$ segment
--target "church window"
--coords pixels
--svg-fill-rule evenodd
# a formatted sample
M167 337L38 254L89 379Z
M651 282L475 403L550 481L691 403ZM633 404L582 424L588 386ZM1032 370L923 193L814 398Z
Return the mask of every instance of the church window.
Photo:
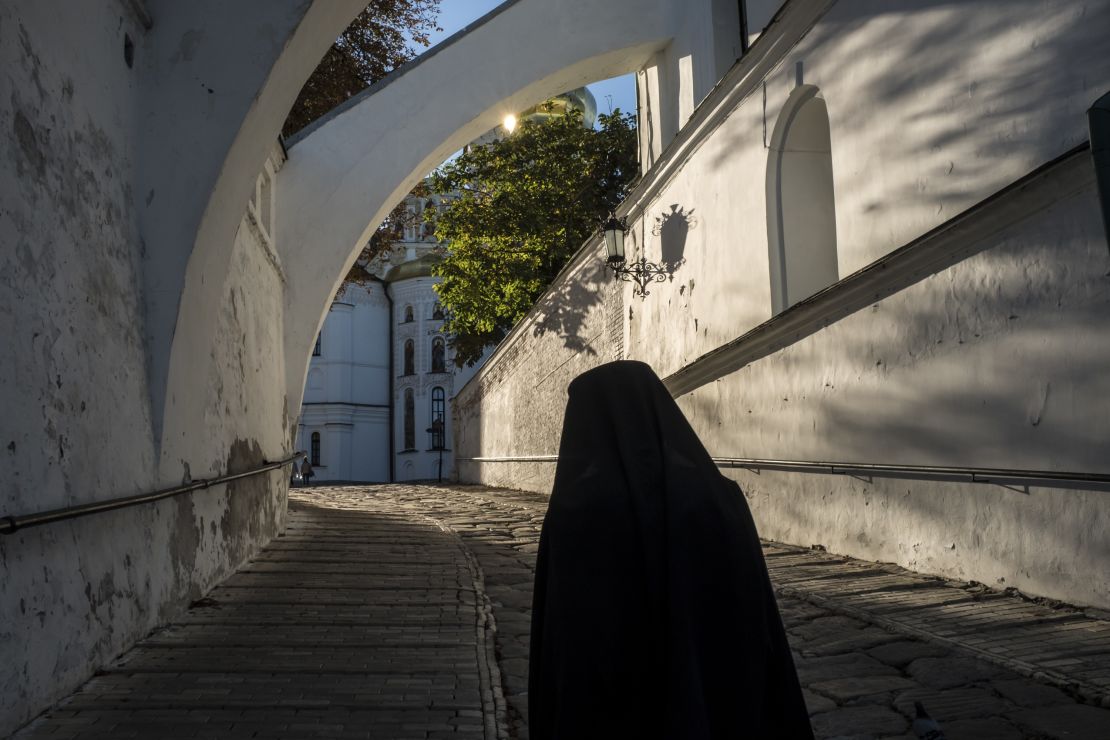
M320 466L321 454L321 436L319 432L313 432L311 435L311 447L310 451L311 459L311 465L316 466Z
M441 373L446 372L445 367L445 344L443 338L437 337L433 339L431 353L431 372L436 373Z
M319 334L317 335L312 355L312 356L317 357L322 355L321 340L321 335Z
M431 428L433 431L433 449L443 449L445 446L445 390L441 387L435 387L432 391L432 411Z
M404 343L403 369L404 367L403 375L412 375L415 373L414 366L414 341L410 339Z
M780 114L771 139L766 180L768 241L772 304L772 311L776 314L805 299L838 280L838 265L834 189L829 118L825 101L817 95L818 89L811 85L799 85L789 97Z
M437 302L434 307L432 316L433 320L443 320L445 317L443 309L441 305Z
M404 310L404 322L409 323L414 321L414 313L412 305L407 305Z
M404 438L403 449L408 450L415 449L415 417L414 396L412 388L405 390L404 401Z

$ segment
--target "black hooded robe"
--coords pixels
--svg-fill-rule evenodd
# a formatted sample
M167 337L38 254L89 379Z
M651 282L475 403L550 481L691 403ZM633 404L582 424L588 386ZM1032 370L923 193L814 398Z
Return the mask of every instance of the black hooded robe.
M738 485L723 477L660 380L647 364L621 360L587 372L571 382L554 485L540 539L533 602L529 676L529 732L532 740L706 740L761 739L812 740L812 731L752 517Z

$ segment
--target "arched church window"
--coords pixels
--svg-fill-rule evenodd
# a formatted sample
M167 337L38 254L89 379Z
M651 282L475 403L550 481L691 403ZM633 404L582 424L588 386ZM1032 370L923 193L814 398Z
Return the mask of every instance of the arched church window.
M829 118L826 105L814 85L799 85L790 96L780 114L771 139L766 179L769 266L773 312L777 314L838 280L838 266L835 209Z
M410 339L404 343L403 368L403 375L412 375L415 373L414 366L414 341Z
M437 337L432 340L431 357L431 372L436 373L441 373L446 372L445 367L445 344L443 338Z
M414 313L412 305L407 305L404 310L404 322L409 323L414 321Z
M312 466L320 466L321 454L321 436L319 432L314 432L311 434L310 453Z
M441 305L437 302L434 307L432 316L433 320L443 320L445 317L443 309Z
M408 450L415 449L415 410L413 389L405 389L404 402L404 438L403 449Z
M433 437L432 444L434 449L443 449L445 446L445 390L441 387L436 387L432 389L431 426Z

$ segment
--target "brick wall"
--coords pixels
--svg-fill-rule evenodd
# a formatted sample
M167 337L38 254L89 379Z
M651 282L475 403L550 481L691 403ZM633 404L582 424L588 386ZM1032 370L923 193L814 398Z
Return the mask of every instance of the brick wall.
M523 462L482 464L465 458L549 455L557 453L568 383L584 371L623 356L624 317L623 284L615 281L605 264L600 243L582 251L482 368L454 399L455 437L460 479L548 493L554 471L553 464Z

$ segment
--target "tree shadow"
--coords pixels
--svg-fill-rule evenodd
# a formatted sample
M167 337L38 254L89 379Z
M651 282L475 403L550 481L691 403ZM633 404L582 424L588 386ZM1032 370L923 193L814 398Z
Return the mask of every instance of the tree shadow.
M573 352L597 356L596 340L603 336L609 313L613 308L613 291L619 291L619 284L612 278L595 246L580 264L572 266L555 281L534 307L532 337L538 338L554 332L562 341L563 347Z
M1106 472L1105 419L1090 401L1110 395L1106 366L1106 255L1096 248L1099 222L1089 193L1060 202L1035 223L1018 223L993 239L994 247L844 318L680 400L685 411L714 454L758 458L916 465ZM876 476L869 483L846 476L772 474L763 482L745 475L777 528L791 537L822 530L838 551L858 554L857 545L925 571L951 561L938 555L942 547L957 548L1009 576L1015 568L1028 568L1030 581L1043 594L1051 568L1031 568L1025 541L1013 533L1019 523L1030 530L1047 557L1069 558L1079 570L1110 557L1110 545L1093 534L1110 515L1101 502L1106 485L1006 479L971 486L966 476L943 484L911 480L913 476ZM933 541L941 530L952 545Z
M765 77L776 97L785 74L793 74L795 59L805 62L806 81L819 86L830 115L838 209L870 217L913 204L918 211L942 217L953 215L1012 181L1014 172L1026 172L1082 143L1087 138L1085 110L1101 93L1096 84L1084 93L1073 70L1084 70L1082 81L1095 79L1107 69L1106 59L1097 56L1108 13L1079 3L1050 14L1038 0L986 0L971 14L966 3L930 0L896 5L873 1L835 4L792 52ZM736 153L766 143L778 120L778 102L771 100L763 115L765 130L733 127L714 149L709 169L719 171L736 166ZM742 106L759 107L760 89L755 86ZM869 48L877 34L884 34L888 43ZM1037 34L1014 18L1041 25ZM838 160L838 151L850 153Z

